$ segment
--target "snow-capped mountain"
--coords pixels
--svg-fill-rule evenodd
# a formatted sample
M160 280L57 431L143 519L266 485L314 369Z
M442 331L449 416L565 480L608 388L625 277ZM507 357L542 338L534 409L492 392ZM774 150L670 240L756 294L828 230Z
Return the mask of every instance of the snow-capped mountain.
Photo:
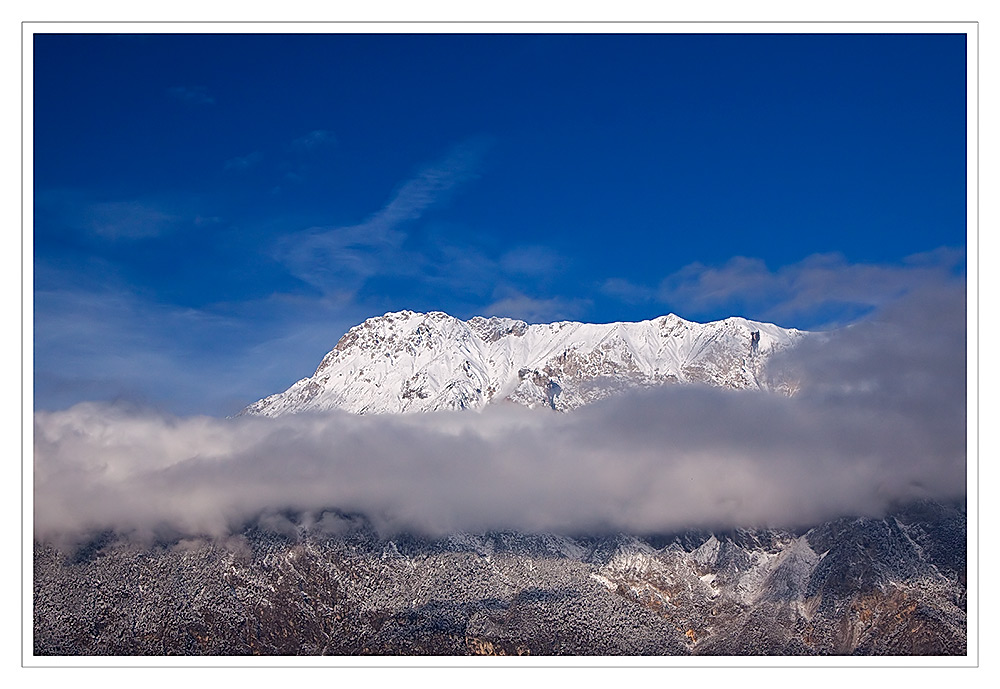
M295 383L287 390L250 404L241 414L272 416L305 411L341 409L359 414L468 409L478 409L503 399L530 407L544 406L561 411L572 409L630 387L678 383L700 383L733 388L763 388L762 365L771 354L795 343L805 332L735 317L703 324L685 320L672 314L648 321L601 324L566 322L530 325L515 319L474 317L466 322L441 312L421 313L402 311L371 318L347 332L321 362L314 374Z

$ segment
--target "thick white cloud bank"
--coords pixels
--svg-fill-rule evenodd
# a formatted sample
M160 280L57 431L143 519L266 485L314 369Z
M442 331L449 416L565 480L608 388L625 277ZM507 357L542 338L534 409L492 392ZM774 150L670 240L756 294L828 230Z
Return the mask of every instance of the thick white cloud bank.
M34 415L34 529L37 538L58 538L108 529L140 535L223 536L262 516L286 510L320 515L325 508L366 514L379 528L435 534L502 529L588 533L612 531L665 532L692 527L801 526L839 516L881 513L895 504L917 498L962 499L966 488L966 331L964 286L945 285L912 295L871 320L807 342L773 362L770 374L798 386L794 396L678 385L637 391L565 414L504 405L478 412L359 417L342 413L266 418L171 417L146 411L92 403Z

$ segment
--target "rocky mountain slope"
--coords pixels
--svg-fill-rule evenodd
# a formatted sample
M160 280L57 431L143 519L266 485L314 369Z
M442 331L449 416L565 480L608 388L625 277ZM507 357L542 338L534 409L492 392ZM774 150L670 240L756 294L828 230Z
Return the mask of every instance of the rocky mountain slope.
M273 516L224 541L184 541L142 546L109 534L75 547L34 544L34 651L36 655L434 654L443 655L962 655L966 653L965 512L959 507L924 502L882 518L840 519L804 531L744 530L640 538L624 535L581 538L506 533L462 534L435 540L376 534L361 517L338 514Z
M515 319L475 317L465 322L441 312L424 314L404 311L373 318L351 329L323 359L313 375L294 384L288 390L250 404L242 413L269 416L313 410L343 409L357 414L467 409L477 409L503 399L530 407L545 406L564 412L628 387L695 382L735 388L761 388L763 363L771 354L796 342L805 333L736 317L701 325L672 315L635 323L590 324L571 322L531 325Z

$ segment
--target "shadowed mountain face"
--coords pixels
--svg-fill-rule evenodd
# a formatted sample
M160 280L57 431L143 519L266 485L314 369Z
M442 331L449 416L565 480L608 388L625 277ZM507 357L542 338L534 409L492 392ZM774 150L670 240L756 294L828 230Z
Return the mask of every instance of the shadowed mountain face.
M923 502L878 519L841 519L797 533L777 530L694 532L646 538L621 535L583 538L508 533L460 534L441 539L378 535L362 517L330 512L318 515L272 515L226 540L139 544L108 534L70 546L36 542L34 573L34 651L36 655L244 655L248 654L621 655L962 655L966 653L965 512L959 507Z
M764 387L763 364L773 354L792 345L805 334L801 331L735 318L704 324L684 320L674 315L636 323L591 324L571 322L531 325L509 318L474 318L464 322L439 311L426 314L403 311L370 319L350 330L324 358L312 377L302 379L286 391L252 403L242 414L271 416L308 411L341 409L358 414L473 409L504 400L530 407L548 407L561 411L574 409L625 389L676 383L697 383L740 389Z

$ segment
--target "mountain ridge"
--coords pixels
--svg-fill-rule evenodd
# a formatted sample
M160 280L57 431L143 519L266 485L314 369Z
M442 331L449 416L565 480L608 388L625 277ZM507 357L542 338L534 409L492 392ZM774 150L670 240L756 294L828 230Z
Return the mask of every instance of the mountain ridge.
M438 310L425 313L404 310L370 318L350 329L324 357L312 376L300 380L283 392L263 398L245 408L239 415L275 416L288 413L341 409L358 414L477 409L503 401L566 412L628 388L678 383L701 383L729 388L756 389L768 387L762 376L764 362L774 353L793 345L809 333L737 317L706 323L692 322L671 314L644 321L597 324L566 321L534 325L513 318L475 316L466 322Z

